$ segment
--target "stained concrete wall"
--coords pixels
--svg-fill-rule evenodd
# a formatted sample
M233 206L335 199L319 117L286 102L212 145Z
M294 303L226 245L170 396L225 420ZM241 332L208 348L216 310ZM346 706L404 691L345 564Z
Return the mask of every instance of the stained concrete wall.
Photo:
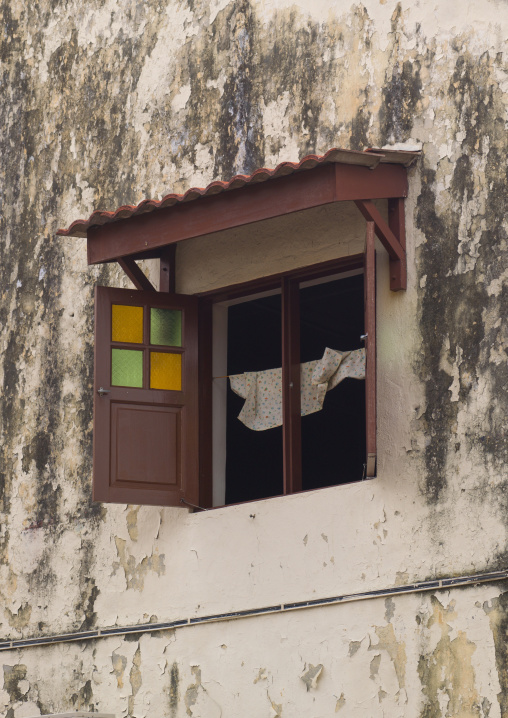
M13 656L4 669L4 689L0 693L0 705L16 705L15 715L37 715L40 705L69 705L86 710L100 698L101 710L123 715L188 716L215 718L226 715L297 716L411 716L416 715L499 716L499 704L506 706L506 677L496 671L496 652L491 635L504 611L497 597L499 589L485 588L479 590L455 591L438 596L412 596L361 603L265 617L262 624L263 640L259 640L259 618L252 618L143 636L132 641L115 638L104 639L91 649L80 643L53 647L48 661L48 648L35 648Z
M505 43L508 7L499 0L452 2L246 2L40 2L31 5L13 0L2 5L1 69L1 369L1 636L8 639L208 615L391 587L438 577L471 574L507 568L506 323L506 133L508 86ZM91 500L92 285L129 285L115 268L87 268L85 241L55 239L55 229L91 212L138 201L337 146L357 149L389 143L420 144L424 157L411 173L406 212L409 280L407 293L389 293L386 255L378 254L379 476L373 481L193 515L179 509L94 504ZM141 717L269 715L507 716L506 583L426 593L181 628L173 631L3 652L3 711L10 718L78 708ZM200 249L191 242L179 251L183 290L217 284L218 268L192 270ZM303 242L292 262L322 259ZM335 251L333 231L323 229L321 251ZM254 252L249 271L266 271ZM232 263L223 276L242 278ZM353 219L347 242L358 240Z

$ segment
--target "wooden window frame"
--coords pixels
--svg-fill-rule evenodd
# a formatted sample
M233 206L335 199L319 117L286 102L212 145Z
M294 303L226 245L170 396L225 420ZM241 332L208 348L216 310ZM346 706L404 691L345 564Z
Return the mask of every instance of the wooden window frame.
M367 222L365 253L304 267L194 296L152 291L147 289L133 290L98 287L96 293L96 360L94 400L94 499L109 502L121 502L175 506L213 507L212 384L212 308L215 303L237 299L276 289L281 292L282 383L283 429L283 496L302 491L299 296L302 283L363 269L365 293L364 306L367 359L366 382L366 448L365 477L373 477L375 473L376 441L375 302L375 238L373 222ZM147 382L147 364L145 360L144 389L112 387L107 378L111 341L110 314L112 302L135 305L168 307L175 303L192 311L192 336L186 331L186 352L196 378L195 386L180 392L149 389ZM121 487L112 483L112 444L105 445L104 436L114 421L110 400L146 406L194 406L182 425L181 450L182 473L178 487L163 491L141 486ZM145 322L144 327L143 352L151 348ZM161 264L161 275L165 265Z
M365 298L364 302L365 322L364 327L367 363L366 378L366 456L364 468L364 478L373 478L376 474L376 405L375 278L375 245L374 222L367 222L365 253L328 261L199 294L201 306L200 315L200 405L199 409L200 425L200 507L214 509L212 497L213 483L212 408L212 307L216 303L237 299L276 289L281 290L282 378L283 431L283 496L302 492L301 421L299 296L301 282L324 278L354 270L363 269Z

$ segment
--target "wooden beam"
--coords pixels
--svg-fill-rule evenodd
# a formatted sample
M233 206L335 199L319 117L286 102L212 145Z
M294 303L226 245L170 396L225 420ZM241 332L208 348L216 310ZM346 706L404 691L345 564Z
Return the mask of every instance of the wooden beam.
M407 182L406 169L400 165L381 164L373 170L362 166L339 164L329 164L276 179L174 205L100 226L92 226L88 231L88 262L94 264L157 249L182 240L201 236L331 203L336 201L402 197L407 196Z
M213 357L212 310L212 303L199 299L199 361L198 365L199 379L199 445L196 449L199 454L199 506L210 509L213 505L213 451L212 428L213 421L212 368Z
M284 494L291 494L302 490L301 431L300 358L300 336L299 287L298 283L287 278L282 278L282 391L283 413L283 476Z
M151 291L155 292L156 290L140 268L136 263L135 260L129 257L119 257L116 259L123 270L138 290Z
M405 251L406 247L405 224L404 198L392 198L388 200L388 222L390 228L399 241L400 244Z
M160 277L159 292L176 293L176 243L163 248L160 258Z
M364 311L365 317L364 322L366 358L366 397L366 455L365 476L369 478L376 476L376 435L377 431L376 402L376 276L375 265L376 261L375 252L375 224L368 220L366 230L365 262L364 277Z
M281 287L281 276L297 280L302 279L306 281L310 279L316 279L343 272L363 268L364 264L364 253L342 257L318 263L302 268L289 270L283 273L279 273L237 284L197 293L198 297L210 299L214 302L221 302L275 289Z
M378 237L389 254L390 260L390 289L393 291L405 290L407 287L407 270L405 246L405 238L403 230L403 225L400 220L401 213L399 205L396 226L401 233L399 238L385 221L377 209L372 201L356 200L355 204L368 222L373 222L375 226L375 232Z

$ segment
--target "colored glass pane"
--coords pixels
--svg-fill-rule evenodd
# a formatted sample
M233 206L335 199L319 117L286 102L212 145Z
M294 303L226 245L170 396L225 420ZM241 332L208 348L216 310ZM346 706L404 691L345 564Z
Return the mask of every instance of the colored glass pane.
M118 342L139 343L143 343L143 307L112 304L112 341Z
M112 348L112 386L122 386L143 388L143 351Z
M172 346L176 346L180 347L182 344L182 314L181 310L177 310L160 308L151 308L150 339L150 343L155 345Z
M182 386L182 358L181 354L155 352L151 352L150 357L150 388L176 391L180 391Z

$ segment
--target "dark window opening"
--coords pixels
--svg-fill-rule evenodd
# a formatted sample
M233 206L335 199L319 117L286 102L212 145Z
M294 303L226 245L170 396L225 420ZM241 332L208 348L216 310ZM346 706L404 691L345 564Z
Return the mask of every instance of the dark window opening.
M322 411L301 418L302 490L309 490L362 480L365 457L365 381L349 378L327 393ZM361 348L364 320L363 273L345 278L301 287L300 292L300 347L302 363L322 358L326 347L343 351ZM282 426L258 432L250 429L237 419L245 401L228 388L227 398L226 445L226 504L271 497L283 494ZM281 296L277 294L230 306L228 310L228 332L227 375L281 367Z
M309 490L361 480L365 458L365 381L347 378L326 394L322 411L302 417L301 428L302 463L302 490ZM322 357L326 347L342 351L363 348L362 338L364 322L363 295L363 274L300 289L300 329L301 363Z
M263 431L254 431L247 427L237 418L245 401L228 388L227 400L226 453L226 504L271 497L283 493L282 434L282 426ZM280 294L230 306L228 312L228 337L227 370L228 375L281 367L281 299Z

